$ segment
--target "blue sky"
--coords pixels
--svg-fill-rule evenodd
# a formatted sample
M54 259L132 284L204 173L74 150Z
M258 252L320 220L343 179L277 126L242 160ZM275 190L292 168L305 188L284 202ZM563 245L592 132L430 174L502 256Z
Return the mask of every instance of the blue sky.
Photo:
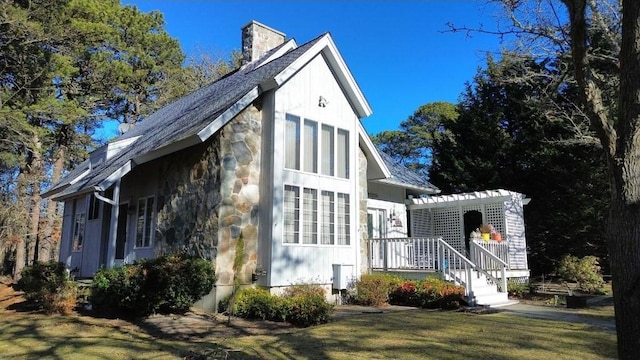
M225 59L233 49L241 49L241 27L253 19L284 33L299 44L306 42L325 32L330 32L338 48L373 110L373 115L362 120L370 135L385 130L393 130L422 104L437 101L457 102L466 82L471 80L479 67L484 66L487 52L498 52L501 46L497 38L487 35L446 32L448 21L460 26L477 27L493 27L498 10L480 1L262 1L177 1L121 0L124 5L134 5L144 12L158 10L164 14L167 32L178 40L186 54L206 52Z

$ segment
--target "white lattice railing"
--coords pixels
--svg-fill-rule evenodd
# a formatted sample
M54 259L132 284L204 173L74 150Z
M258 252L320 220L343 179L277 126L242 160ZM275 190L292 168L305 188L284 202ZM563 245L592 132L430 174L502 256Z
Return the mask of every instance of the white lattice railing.
M369 241L369 247L370 267L374 270L420 270L433 271L437 270L437 243L438 239L430 238L387 238L383 239L374 239Z

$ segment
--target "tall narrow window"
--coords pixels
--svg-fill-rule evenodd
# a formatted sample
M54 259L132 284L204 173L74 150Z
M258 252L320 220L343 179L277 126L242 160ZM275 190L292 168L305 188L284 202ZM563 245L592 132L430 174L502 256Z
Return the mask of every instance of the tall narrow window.
M154 199L152 196L147 198L138 199L137 215L136 238L136 247L149 247L151 244L153 215Z
M315 189L304 188L303 197L303 244L318 244L318 213L317 194L317 190Z
M304 162L303 166L305 172L318 173L318 126L317 122L305 119L304 124Z
M284 210L284 220L283 243L299 243L299 231L300 227L299 223L300 219L299 208L299 188L295 186L285 185L284 192L284 202L283 206Z
M335 240L335 226L334 193L329 191L321 191L321 244L328 245L333 245Z
M75 219L73 235L73 251L81 251L83 246L84 233L85 217L85 213L79 213L75 215Z
M334 176L334 158L335 160L334 151L334 127L326 125L322 125L322 163L321 174L323 175Z
M300 118L294 115L286 114L285 131L285 168L291 169L300 170Z
M350 207L349 194L338 193L337 198L337 245L350 245Z
M348 179L349 177L349 132L346 130L338 129L337 134L337 177Z

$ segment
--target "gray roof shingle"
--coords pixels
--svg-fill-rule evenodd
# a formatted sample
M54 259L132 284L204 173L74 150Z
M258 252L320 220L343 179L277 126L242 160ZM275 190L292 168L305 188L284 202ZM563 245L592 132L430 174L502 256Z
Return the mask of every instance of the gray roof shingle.
M378 182L424 191L428 193L439 193L440 190L417 173L398 163L390 156L382 151L378 150L381 157L391 174L391 178L378 180Z
M129 131L121 136L118 140L139 136L138 140L112 158L97 166L86 176L57 194L55 199L63 199L77 193L90 192L96 186L127 164L129 160L149 153L163 147L195 135L253 89L280 73L308 50L326 34L306 43L265 64L260 64L259 60L235 71L202 88L163 107L146 118ZM55 184L52 189L59 189L70 182L69 176L65 176L65 184ZM76 172L75 168L71 174Z

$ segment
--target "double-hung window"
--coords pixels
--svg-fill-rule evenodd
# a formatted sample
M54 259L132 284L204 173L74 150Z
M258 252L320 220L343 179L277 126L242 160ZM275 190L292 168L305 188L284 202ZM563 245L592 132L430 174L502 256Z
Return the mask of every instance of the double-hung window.
M137 209L136 232L136 241L135 246L138 248L151 247L153 227L154 211L154 196L138 199Z

